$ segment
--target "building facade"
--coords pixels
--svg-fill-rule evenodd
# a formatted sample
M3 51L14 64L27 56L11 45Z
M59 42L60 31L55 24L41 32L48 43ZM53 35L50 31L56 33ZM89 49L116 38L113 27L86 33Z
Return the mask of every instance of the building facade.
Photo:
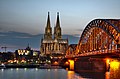
M24 61L23 60L27 63L36 63L36 60L38 63L39 59L40 52L35 50L32 50L30 46L29 47L29 43L28 46L24 49L19 49L15 51L15 56L16 60L18 60L20 62Z
M50 16L48 11L47 25L46 23L45 32L43 39L41 39L41 53L46 54L56 54L54 53L59 54L65 54L65 52L68 46L68 39L62 39L62 34L61 30L59 17L59 13L57 11L57 17L56 24L54 28L54 32L52 35L52 28L50 22ZM53 39L52 37L53 35Z

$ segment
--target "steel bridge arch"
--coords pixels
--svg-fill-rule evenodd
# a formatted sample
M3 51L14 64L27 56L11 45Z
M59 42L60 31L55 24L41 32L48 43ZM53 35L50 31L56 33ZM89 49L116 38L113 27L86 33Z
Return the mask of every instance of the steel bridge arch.
M118 36L120 32L120 19L96 19L92 21L85 27L85 28L81 35L80 40L80 42L88 30L94 27L101 28L103 30L110 36L114 39L115 39L115 35L114 37L113 34L110 32L112 31L109 31L107 27L103 27L106 22L109 26L112 26L116 31ZM115 25L110 23L109 21L118 21L119 24L116 26ZM103 24L99 24L103 22L104 22ZM116 39L116 41L117 41L117 40Z
M80 46L83 44L81 43L84 39L85 40L86 35L90 30L94 28L98 28L105 32L110 38L110 39L115 41L117 45L119 45L120 47L120 19L96 19L94 20L93 20L85 27L84 31L83 31L81 36L77 47L76 48L76 53L82 52L78 49L82 48Z

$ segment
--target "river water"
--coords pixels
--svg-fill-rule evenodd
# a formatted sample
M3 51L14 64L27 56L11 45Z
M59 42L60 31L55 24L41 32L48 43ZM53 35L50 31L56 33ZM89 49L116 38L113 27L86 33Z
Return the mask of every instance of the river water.
M100 72L90 73L92 72L83 72L78 74L73 71L69 71L64 69L46 69L30 68L12 68L4 69L0 69L0 79L120 79L120 61L115 61L117 60L113 61L113 59L110 64L110 71L102 73Z
M77 74L73 71L68 71L64 69L40 69L34 68L30 69L24 68L12 68L10 69L1 69L0 72L0 79L86 79L88 78L84 78Z

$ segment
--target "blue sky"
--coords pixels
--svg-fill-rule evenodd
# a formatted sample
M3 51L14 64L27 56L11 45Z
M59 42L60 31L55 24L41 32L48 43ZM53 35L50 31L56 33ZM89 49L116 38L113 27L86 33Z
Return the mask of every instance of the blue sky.
M7 36L3 34L6 33L8 34L10 32L16 33L16 35L19 33L26 33L32 35L44 34L44 29L46 25L47 16L48 10L50 13L51 25L53 29L54 28L56 21L56 16L57 12L60 12L60 21L62 30L62 34L67 35L78 36L80 37L81 32L82 32L87 24L92 20L98 18L104 19L105 18L119 19L120 17L120 0L0 0L0 39L4 37L2 36ZM0 44L2 43L4 42L0 42ZM6 39L5 43L7 41ZM79 41L77 40L76 40L77 42ZM11 43L10 45L12 45Z
M55 25L56 17L56 13L59 12L60 12L60 18L62 30L63 34L69 34L73 35L76 34L80 34L80 30L82 29L83 30L88 23L92 20L96 18L119 18L120 16L120 4L119 6L120 0L82 0L0 0L0 31L14 31L23 32L27 33L34 34L44 33L44 29L46 25L47 15L48 10L50 13L51 22L51 26L54 27Z

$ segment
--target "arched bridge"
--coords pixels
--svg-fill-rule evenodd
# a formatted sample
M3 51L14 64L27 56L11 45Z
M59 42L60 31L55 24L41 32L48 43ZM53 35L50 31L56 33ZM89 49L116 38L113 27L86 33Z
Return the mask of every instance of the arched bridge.
M98 71L108 71L110 68L110 63L112 67L112 65L111 63L120 61L120 19L94 19L96 20L92 20L85 28L84 31L83 31L78 44L77 45L73 44L69 45L68 49L67 49L65 58L62 60L61 65L61 66L65 67L69 67L71 70L75 70L76 72L80 72L81 70L85 71L83 70Z
M68 53L66 53L66 57L74 57L83 56L96 55L100 54L113 53L117 55L119 55L120 53L120 19L94 19L96 20L92 20L85 28L84 31L83 31L78 44L77 43L76 49L72 54L72 55Z

